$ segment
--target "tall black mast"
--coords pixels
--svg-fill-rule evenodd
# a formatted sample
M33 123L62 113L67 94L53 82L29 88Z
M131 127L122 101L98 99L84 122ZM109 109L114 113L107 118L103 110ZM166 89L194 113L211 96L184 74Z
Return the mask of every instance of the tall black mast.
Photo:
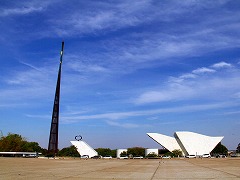
M52 118L50 132L48 148L48 153L51 154L56 155L56 154L58 151L58 136L59 118L59 112L60 94L60 87L61 75L62 61L64 46L64 42L62 42L62 47L60 55L60 63L59 67L57 83L56 87L54 103L53 107Z

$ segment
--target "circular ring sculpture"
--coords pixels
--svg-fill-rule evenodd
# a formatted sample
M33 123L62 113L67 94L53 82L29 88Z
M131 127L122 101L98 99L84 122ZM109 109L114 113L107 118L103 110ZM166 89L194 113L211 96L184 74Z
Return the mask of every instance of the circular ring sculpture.
M82 136L81 135L77 135L76 137L75 135L75 139L78 141L82 140Z

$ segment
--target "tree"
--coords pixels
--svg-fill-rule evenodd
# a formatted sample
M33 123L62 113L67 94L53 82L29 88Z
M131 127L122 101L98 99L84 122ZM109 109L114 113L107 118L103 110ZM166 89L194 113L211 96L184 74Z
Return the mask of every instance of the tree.
M211 154L220 154L227 155L228 154L228 150L225 146L220 143L222 142L219 142L216 147L212 150Z
M113 158L117 158L116 157L117 150L115 149L113 150L111 150L111 155Z
M127 151L128 155L132 154L130 155L134 156L145 156L145 148L139 147L134 147L132 148L128 148Z
M128 155L127 151L124 151L120 153L120 156L128 156Z
M23 148L23 151L36 152L42 152L42 149L37 142L25 142L25 143L22 148Z
M175 157L183 156L182 155L182 151L178 149L176 149L172 151L172 155Z
M64 148L58 152L58 156L63 156L76 157L80 157L80 154L78 152L76 147L74 146L70 146L65 148Z
M96 148L98 149L94 149L98 152L98 155L100 155L104 157L105 156L109 155L113 157L116 157L116 151L118 150L114 149L116 150L112 150L108 148Z
M21 136L22 135L8 133L8 135L6 136L2 136L0 140L0 151L12 152L16 152L23 151L23 148L26 143L25 139Z
M150 153L145 157L150 158L156 158L157 156L157 154L153 152L151 153Z
M104 157L104 156L111 155L111 149L107 148L96 148L98 149L94 149L98 152L98 155L100 155Z
M237 148L236 151L238 153L240 153L240 143L239 143Z
M164 156L168 156L173 157L175 155L173 153L169 151L170 152L166 152L164 155Z
M163 155L167 153L167 152L171 152L167 149L159 149L158 152L159 155Z
M31 152L42 152L42 148L40 147L38 143L34 142L27 142L25 138L24 139L21 135L9 133L8 134L7 136L2 136L0 139L0 151L11 152L22 152L26 151Z

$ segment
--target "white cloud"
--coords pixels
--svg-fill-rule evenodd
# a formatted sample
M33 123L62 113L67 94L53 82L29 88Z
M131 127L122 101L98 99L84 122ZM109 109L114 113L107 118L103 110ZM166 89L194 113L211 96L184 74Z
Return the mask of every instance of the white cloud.
M196 75L191 73L186 73L188 74L184 74L179 77L179 78L184 79L196 78L197 76Z
M216 63L210 66L212 68L202 67L203 68L198 68L194 70L190 73L186 73L181 75L178 77L171 77L169 78L169 82L181 83L182 82L185 80L197 78L202 75L209 73L213 73L217 72L217 69L224 68L228 68L233 67L233 65L229 63L223 62L218 62L220 63ZM210 69L213 68L215 69Z
M8 5L10 5L5 7L3 5L2 8L0 12L0 17L12 16L23 15L27 15L36 12L41 12L45 10L51 4L55 2L55 0L44 1L40 1L36 0L28 1L23 0L13 4L9 3Z
M216 70L204 67L200 68L199 68L192 71L192 73L197 74L209 73L213 73L217 71Z
M34 12L39 12L43 10L43 8L41 7L21 7L21 8L5 9L0 13L0 16L4 16L17 15L23 15L28 14Z
M121 121L121 123L114 121L106 121L108 125L113 126L115 126L125 128L137 128L141 125L138 124L128 123L122 123Z
M164 83L164 86L161 85L161 89L157 88L145 92L138 96L134 102L137 104L141 104L161 102L172 101L181 101L205 99L212 100L223 100L226 98L232 98L234 93L235 95L239 90L240 83L237 78L240 74L240 72L236 69L233 71L228 71L227 75L224 71L218 71L206 67L202 67L192 71L192 73L186 73L177 77L170 77L168 81ZM216 67L222 66L226 67L226 63L217 63L218 65ZM207 72L208 76L204 76Z
M186 80L191 79L197 78L198 75L191 73L188 73L181 75L178 77L170 77L168 82L171 83L169 82L176 83L181 83Z
M178 85L175 84L175 87L170 87L166 89L157 91L152 91L144 93L138 97L135 103L137 104L141 104L159 102L169 101L182 100L194 96L195 94L194 90L190 87Z
M119 124L112 120L122 120L133 117L144 116L150 116L168 113L173 113L192 112L196 112L208 110L225 108L228 107L235 107L239 106L239 103L227 102L223 102L225 103L212 103L195 105L181 106L169 108L162 108L149 110L135 111L118 112L108 113L89 115L78 115L75 113L76 115L63 113L61 117L61 121L65 123L69 123L78 122L84 120L92 120L96 119L103 120L110 120L112 121L107 121L113 124L111 125L119 125Z
M101 73L105 72L105 73L109 71L105 68L99 65L95 64L85 63L78 60L72 60L69 62L68 60L67 65L68 67L75 71L83 73L83 72L88 73L97 72Z
M57 34L62 37L79 37L89 34L96 36L124 28L128 28L132 26L136 26L150 22L157 25L160 22L164 22L175 23L177 15L181 16L186 14L190 8L199 9L207 7L219 6L223 5L220 2L216 3L203 3L189 2L185 3L171 2L168 3L164 2L157 3L149 0L143 1L121 1L113 4L108 2L100 2L96 1L85 3L74 1L75 5L62 2L58 7L66 9L70 8L72 12L61 14L60 12L58 17L53 16L49 13L40 32L38 29L33 30L36 36L33 38L40 38L48 36L53 37ZM230 47L238 47L240 43L236 41L236 38L229 36L229 34L220 32L218 22L213 28L211 24L217 19L204 19L199 23L184 29L178 26L178 31L166 31L165 27L159 31L135 33L132 32L125 35L120 35L118 39L116 38L103 42L108 52L102 54L102 58L106 59L107 54L111 54L113 58L127 62L138 62L141 67L140 63L150 61L165 61L173 57L198 56L204 53ZM27 6L35 8L48 6L40 3L37 7L37 3ZM225 31L227 27L223 27L221 22L221 31ZM206 37L208 37L208 43L206 43ZM232 29L239 29L233 26ZM79 11L79 6L81 6L81 11ZM237 24L233 19L233 23ZM52 9L46 9L50 11ZM233 31L231 29L227 31Z
M7 104L14 104L17 105L18 103L20 108L22 104L26 104L34 106L39 102L32 102L32 100L36 100L42 101L44 97L48 97L54 93L54 87L56 83L57 69L58 68L45 66L46 67L37 67L31 64L23 62L19 62L25 66L23 67L17 71L14 69L10 71L6 74L4 76L1 80L4 86L0 90L0 97L1 101Z
M130 4L129 1L124 1L113 3L93 1L95 2L88 2L88 5L85 6L85 3L81 4L81 2L76 2L76 6L82 6L81 10L80 12L78 8L73 10L73 12L66 14L60 18L61 20L55 19L55 17L51 17L50 21L53 26L54 24L54 30L61 35L70 36L78 34L86 34L100 32L103 30L114 30L125 27L134 26L142 22L143 18L146 20L147 18L143 14L144 11L149 10L148 8L150 5L150 1L146 0L147 1L132 1Z
M41 71L41 69L34 66L28 63L21 61L19 61L20 63L25 65L35 70L40 71Z
M47 78L52 75L52 67L45 67L37 68L34 66L30 64L21 62L21 64L23 64L32 69L30 69L25 70L25 69L17 71L13 71L9 72L8 78L5 78L5 82L8 84L13 85L23 85L28 88L29 87L39 87L44 84L51 79ZM43 80L44 78L45 82Z
M214 64L210 67L218 69L221 68L229 68L233 66L229 63L224 62L220 62L215 64Z

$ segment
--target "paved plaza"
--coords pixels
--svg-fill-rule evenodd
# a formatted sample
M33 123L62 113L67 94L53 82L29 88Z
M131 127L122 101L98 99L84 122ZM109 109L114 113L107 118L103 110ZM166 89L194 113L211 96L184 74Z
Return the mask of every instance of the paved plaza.
M8 158L0 157L0 179L94 179L102 180L107 179L116 179L137 180L141 179L146 180L169 179L225 179L232 179L230 180L240 179L240 158L225 158L219 159L215 158L207 159L126 159L122 160L116 159L90 159L86 160L75 158L77 159L56 159L34 158Z

